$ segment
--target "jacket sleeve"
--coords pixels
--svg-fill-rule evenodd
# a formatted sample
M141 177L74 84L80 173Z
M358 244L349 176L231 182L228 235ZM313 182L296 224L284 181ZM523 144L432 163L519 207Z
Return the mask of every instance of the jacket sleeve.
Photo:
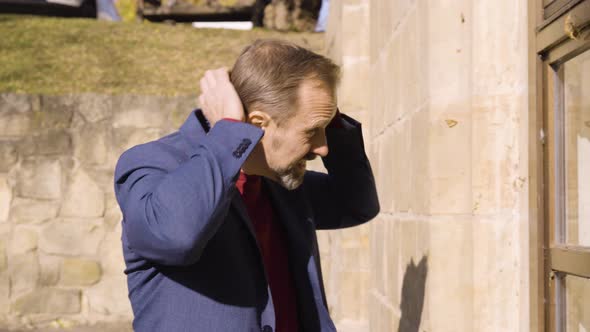
M124 153L118 161L115 172L115 193L123 214L123 225L129 246L136 254L162 265L188 265L197 261L205 245L218 229L228 211L237 175L242 165L262 136L263 130L250 125L221 120L205 135L193 154L189 156L161 142L157 141L134 147Z
M360 123L341 113L341 126L326 128L326 134L329 152L323 160L324 167L328 170L328 174L310 171L305 174L304 187L314 209L316 229L333 229L344 228L358 225L373 219L379 212L380 208L374 178L369 161L365 152Z

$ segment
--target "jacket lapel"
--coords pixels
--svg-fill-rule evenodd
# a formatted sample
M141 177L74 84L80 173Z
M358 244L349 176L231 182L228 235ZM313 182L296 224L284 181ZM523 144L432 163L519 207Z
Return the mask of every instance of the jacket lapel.
M316 331L320 330L320 326L318 314L314 297L314 291L311 285L308 273L308 267L309 261L314 259L313 256L315 242L314 237L315 233L312 216L311 208L303 197L300 189L289 191L277 184L269 180L264 180L264 184L268 190L269 194L278 222L282 224L288 241L287 246L290 266L298 297L300 323L302 331Z

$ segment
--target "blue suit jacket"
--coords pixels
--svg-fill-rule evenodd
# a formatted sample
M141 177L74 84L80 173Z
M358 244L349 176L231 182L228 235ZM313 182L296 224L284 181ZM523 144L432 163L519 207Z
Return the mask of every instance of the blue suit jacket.
M263 134L262 130L249 124L220 120L210 131L201 111L192 112L179 131L155 141L133 147L120 156L115 173L115 193L123 214L122 240L130 300L134 314L133 326L136 331L180 332L185 331L275 331L274 309L261 257L250 220L235 184L240 168ZM335 229L358 225L371 219L380 211L373 176L365 152L359 123L343 114L343 128L329 128L326 132L330 153L323 161L330 175L308 171L302 186L290 192L268 179L263 182L269 191L273 205L287 235L289 258L296 290L300 324L303 331L336 331L328 312L323 284L315 229Z

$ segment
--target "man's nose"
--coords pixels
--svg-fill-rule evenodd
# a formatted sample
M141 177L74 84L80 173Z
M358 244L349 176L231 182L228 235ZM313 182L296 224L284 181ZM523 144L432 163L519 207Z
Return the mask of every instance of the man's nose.
M328 151L328 147L325 143L324 145L316 147L312 152L316 155L320 156L321 157L325 157L328 155L329 149Z
M326 138L325 135L320 135L316 141L312 150L312 153L321 157L325 157L327 156L329 151Z

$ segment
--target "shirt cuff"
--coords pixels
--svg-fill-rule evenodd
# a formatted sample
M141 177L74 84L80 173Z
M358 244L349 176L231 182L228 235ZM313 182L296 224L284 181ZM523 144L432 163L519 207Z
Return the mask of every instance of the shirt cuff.
M233 122L242 122L242 121L232 118L222 118L222 120L225 120Z

